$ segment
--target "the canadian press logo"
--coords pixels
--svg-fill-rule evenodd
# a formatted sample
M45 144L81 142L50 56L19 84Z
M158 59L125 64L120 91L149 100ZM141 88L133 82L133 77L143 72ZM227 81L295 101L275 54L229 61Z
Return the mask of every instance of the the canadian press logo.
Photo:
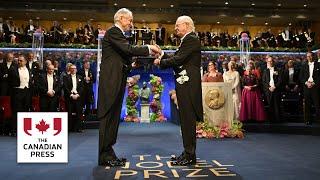
M29 113L18 113L17 124L17 163L68 163L68 124L67 113L64 112L60 113L54 112L50 113L46 112L33 112Z

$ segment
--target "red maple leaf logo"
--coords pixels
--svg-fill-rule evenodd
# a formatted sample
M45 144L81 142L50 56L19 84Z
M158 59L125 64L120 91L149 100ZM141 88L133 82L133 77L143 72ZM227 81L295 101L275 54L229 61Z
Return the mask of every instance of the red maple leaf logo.
M49 128L49 124L45 124L47 123L42 119L39 124L36 125L36 128L41 132L42 132L43 135L43 132L47 130Z

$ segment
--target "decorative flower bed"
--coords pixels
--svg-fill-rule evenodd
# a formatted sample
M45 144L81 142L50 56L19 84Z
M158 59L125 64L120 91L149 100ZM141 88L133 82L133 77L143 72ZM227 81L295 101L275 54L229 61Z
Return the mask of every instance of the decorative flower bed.
M234 138L244 138L244 135L242 127L243 124L239 121L235 120L232 124L231 127L228 127L228 124L223 124L220 126L211 126L207 123L209 122L205 120L204 122L197 122L196 129L196 134L197 138L223 138L227 137Z

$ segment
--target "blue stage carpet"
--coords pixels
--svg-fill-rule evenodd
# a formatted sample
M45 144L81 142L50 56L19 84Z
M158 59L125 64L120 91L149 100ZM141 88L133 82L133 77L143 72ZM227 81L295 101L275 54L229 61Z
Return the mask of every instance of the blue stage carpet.
M16 164L16 139L12 137L0 137L0 179L29 179L33 180L66 179L112 179L121 173L134 175L124 177L120 179L142 179L149 176L149 179L159 179L154 174L171 179L188 179L188 175L197 179L245 179L260 180L313 179L319 179L320 175L320 136L300 135L274 134L264 134L248 133L243 140L237 139L223 139L215 140L199 139L197 143L197 153L199 160L199 164L195 166L175 168L168 166L166 157L172 154L179 154L182 150L182 144L180 134L180 127L170 123L135 124L133 123L121 123L118 141L115 147L118 156L128 158L129 163L127 168L107 168L97 166L98 132L97 128L88 130L84 133L73 133L69 135L69 164ZM137 155L146 155L143 161ZM224 175L234 175L227 177L218 177L219 174Z

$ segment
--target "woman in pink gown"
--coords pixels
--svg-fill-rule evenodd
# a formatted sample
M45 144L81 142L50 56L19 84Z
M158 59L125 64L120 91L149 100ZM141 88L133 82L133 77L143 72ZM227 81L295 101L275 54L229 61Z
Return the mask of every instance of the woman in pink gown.
M214 62L210 61L208 64L208 72L204 74L202 78L202 82L223 82L223 77L221 73L217 71L216 66Z
M248 65L248 69L244 72L243 79L242 79L244 87L242 93L241 101L240 116L239 118L243 123L244 121L253 120L261 122L266 120L266 116L262 100L261 99L261 93L258 85L259 81L259 75L256 70L255 70L253 61L249 61Z

